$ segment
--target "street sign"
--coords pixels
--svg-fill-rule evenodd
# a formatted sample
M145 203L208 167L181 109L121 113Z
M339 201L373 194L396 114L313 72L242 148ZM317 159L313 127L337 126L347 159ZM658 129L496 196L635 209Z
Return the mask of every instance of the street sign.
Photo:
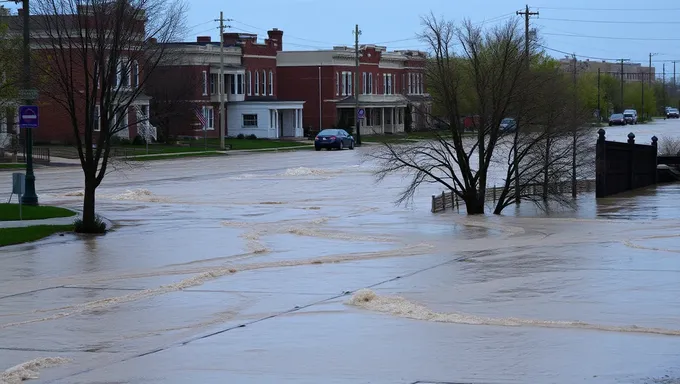
M12 177L13 179L13 184L12 193L20 196L24 194L25 188L25 175L22 173L13 173Z
M38 107L33 105L29 106L24 105L19 107L19 122L20 128L37 128L39 124L39 112Z
M360 110L359 108L357 112L357 116L359 119L363 119L365 116L365 111L362 107Z
M39 95L39 93L37 89L22 89L18 91L18 99L25 100L37 100Z

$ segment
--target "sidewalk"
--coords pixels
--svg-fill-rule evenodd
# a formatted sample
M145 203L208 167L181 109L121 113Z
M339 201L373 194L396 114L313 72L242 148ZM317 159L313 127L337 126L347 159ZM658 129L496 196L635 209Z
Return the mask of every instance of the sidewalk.
M9 221L0 221L0 229L5 228L14 228L34 226L45 225L67 225L72 224L76 219L80 218L80 214L76 214L76 215L68 217L57 218L38 220Z

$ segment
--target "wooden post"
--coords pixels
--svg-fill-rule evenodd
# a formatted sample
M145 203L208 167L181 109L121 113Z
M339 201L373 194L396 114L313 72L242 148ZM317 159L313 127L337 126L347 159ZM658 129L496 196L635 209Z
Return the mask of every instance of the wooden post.
M492 190L493 202L495 205L496 201L496 187L495 184ZM514 192L517 194L518 192L519 191Z
M446 203L445 192L442 192L442 196L441 197L442 201L443 211L446 211Z
M432 195L431 204L431 212L434 213L436 212L436 196L434 195Z
M607 196L607 184L606 175L607 171L606 166L606 146L605 133L606 133L604 129L600 129L598 132L598 138L596 146L596 198L601 198Z
M455 193L451 192L450 191L451 195L451 199L452 209L455 208Z
M636 186L634 173L635 155L635 134L631 132L628 135L629 152L628 165L628 172L627 176L628 180L627 184L628 186L628 190L633 190Z
M655 135L654 137L653 135L652 140L653 151L654 157L652 174L653 176L653 183L657 185L658 179L657 172L658 166L658 139Z

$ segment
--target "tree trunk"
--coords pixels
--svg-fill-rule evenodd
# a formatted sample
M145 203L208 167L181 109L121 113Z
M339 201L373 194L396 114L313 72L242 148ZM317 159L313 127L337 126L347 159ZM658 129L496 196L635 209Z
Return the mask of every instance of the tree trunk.
M466 195L463 200L464 200L466 207L466 211L468 215L476 215L485 214L484 210L485 208L483 200L482 201L474 194L472 195Z
M82 227L78 230L83 233L97 233L97 223L95 211L95 194L96 190L95 181L86 178L85 185L83 205Z

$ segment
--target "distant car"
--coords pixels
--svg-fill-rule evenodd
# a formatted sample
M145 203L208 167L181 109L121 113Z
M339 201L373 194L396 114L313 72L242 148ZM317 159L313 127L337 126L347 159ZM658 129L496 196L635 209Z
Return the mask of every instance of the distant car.
M676 108L668 108L666 112L666 117L669 118L680 118L680 111Z
M627 124L637 124L637 119L638 121L637 115L637 111L632 109L626 109L628 110L624 110L623 114Z
M501 121L500 128L500 130L504 132L513 132L515 131L517 127L515 119L511 118L506 118Z
M334 148L341 150L345 148L354 149L355 145L355 141L353 137L343 129L325 129L318 133L315 139L315 150L319 151L323 148L330 150Z
M609 126L618 125L626 125L627 123L626 118L625 120L624 114L612 114L609 118Z

